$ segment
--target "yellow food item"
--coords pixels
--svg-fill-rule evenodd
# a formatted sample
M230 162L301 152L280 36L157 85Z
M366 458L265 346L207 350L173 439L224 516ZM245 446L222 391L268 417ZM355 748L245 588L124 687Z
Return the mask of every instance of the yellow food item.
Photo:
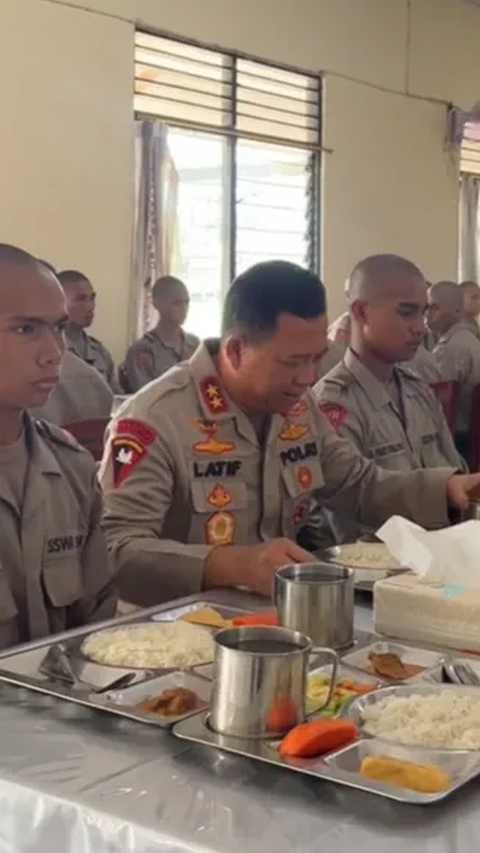
M204 607L190 612L181 616L179 621L219 628L226 628L231 626L231 621L224 618L215 610L209 607Z
M360 774L367 778L410 789L423 793L432 794L440 792L450 787L450 779L447 773L439 767L432 765L422 765L397 759L393 757L380 755L381 756L369 756L363 759L360 766Z

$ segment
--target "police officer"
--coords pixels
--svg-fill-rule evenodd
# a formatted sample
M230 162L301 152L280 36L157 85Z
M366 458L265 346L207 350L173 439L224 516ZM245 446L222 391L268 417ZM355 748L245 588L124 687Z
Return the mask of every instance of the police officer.
M104 378L114 394L122 394L115 364L112 357L104 345L97 339L85 332L92 324L94 319L96 302L96 294L89 280L82 272L75 270L65 270L58 273L58 278L64 290L67 301L69 320L66 329L66 336L68 347L78 356L98 371Z
M114 395L101 374L71 351L65 351L61 365L58 383L52 391L44 405L34 410L30 410L30 414L36 418L44 419L61 426L79 421L91 419L106 419L110 417L114 401Z
M427 320L429 328L438 339L432 352L444 378L449 381L459 382L459 398L456 428L456 443L464 452L468 446L468 436L470 428L472 392L475 386L480 383L480 341L463 321L463 292L456 283L449 281L442 281L431 286L428 291L428 301Z
M105 618L114 614L116 598L105 544L100 525L101 499L95 476L95 465L90 455L56 426L31 419L25 410L43 405L57 382L64 346L63 331L68 318L64 294L53 273L26 252L10 246L0 245L0 648Z
M428 384L434 384L443 380L439 367L435 360L425 345L425 328L424 335L413 356L404 366L407 367L414 372ZM342 354L346 352L350 341L351 333L351 318L350 311L346 311L335 320L328 328L328 336L330 341L338 348L342 349ZM350 276L347 280L344 291L351 307L350 290Z
M363 260L353 270L350 281L351 342L342 362L332 369L313 389L321 409L341 436L348 439L362 455L382 467L399 471L409 471L421 468L462 467L463 463L456 449L439 402L429 387L404 364L411 364L424 332L424 315L427 302L427 286L422 274L414 264L404 258L388 255L377 255ZM341 502L335 511L334 524L337 541L347 541L369 531L361 528L343 512Z
M480 287L475 281L468 280L463 282L459 285L463 295L463 322L472 332L475 336L480 339L480 328L478 323L478 319L480 312Z
M317 501L325 501L340 493L364 523L376 525L395 512L411 517L426 526L447 524L447 500L466 506L468 492L480 487L480 476L456 475L453 467L408 473L386 473L363 459L348 442L339 438L323 416L309 390L326 345L325 291L316 275L287 262L260 263L238 277L225 298L222 340L207 340L190 359L140 391L124 405L112 423L100 474L105 500L104 527L120 578L122 598L143 605L214 587L242 585L269 596L276 567L312 558L294 542L299 531L308 525Z
M129 392L135 392L152 380L160 376L173 366L191 357L199 345L199 339L194 335L184 332L182 327L187 317L190 299L188 291L184 283L174 276L162 276L155 281L152 290L152 303L159 316L156 327L130 346L128 350L123 368L125 383Z

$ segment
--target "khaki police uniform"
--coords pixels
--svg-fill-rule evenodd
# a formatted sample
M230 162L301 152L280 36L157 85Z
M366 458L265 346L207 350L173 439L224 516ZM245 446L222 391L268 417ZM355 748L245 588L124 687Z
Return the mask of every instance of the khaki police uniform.
M480 328L477 319L470 317L465 317L463 320L463 325L472 332L476 338L480 339Z
M374 527L395 513L413 518L426 527L448 523L444 485L455 469L449 468L415 472L409 475L386 473L361 458L349 442L339 438L319 411L310 392L286 414L271 417L262 443L249 417L230 399L219 378L212 358L218 350L218 341L207 341L199 347L193 357L137 393L124 405L111 424L105 453L99 474L104 493L104 529L119 574L122 598L144 605L199 591L202 584L204 562L212 547L231 544L243 545L264 542L281 535L293 538L316 517L316 502L325 502L340 493L353 514Z
M112 410L114 396L107 383L98 371L70 351L66 351L62 363L58 385L54 388L45 405L29 412L35 418L47 420L60 426L87 419L104 419L109 418Z
M153 329L131 345L127 352L123 369L129 392L135 392L179 363L190 358L197 348L200 342L197 336L181 331L181 342L176 348L162 339L159 329Z
M433 353L444 380L449 381L455 381L459 383L459 398L456 431L460 433L467 433L470 429L471 399L474 386L480 383L480 342L463 322L459 322L451 327L448 331L439 338L434 348Z
M0 472L0 648L5 647L113 616L115 612L116 598L112 571L101 527L101 497L95 475L95 466L91 456L59 428L45 422L35 421L25 414L25 477L19 488L19 479Z
M342 362L315 386L313 392L320 405L336 425L338 434L349 440L364 457L389 470L402 471L450 466L460 469L465 468L464 463L456 449L440 404L430 388L413 372L401 365L394 368L393 379L396 385L396 394L392 397L388 390L349 348ZM351 540L370 531L344 513L340 502L335 508L333 523L337 541Z
M71 330L67 329L67 342L68 348L89 365L96 369L105 380L114 394L122 394L123 392L119 382L117 371L115 364L112 357L104 345L97 339L89 335L82 329L78 328L73 335Z

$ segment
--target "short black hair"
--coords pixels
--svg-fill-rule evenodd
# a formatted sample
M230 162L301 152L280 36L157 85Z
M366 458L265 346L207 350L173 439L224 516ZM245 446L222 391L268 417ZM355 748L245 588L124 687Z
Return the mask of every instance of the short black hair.
M222 320L222 336L234 331L240 331L247 339L263 338L273 334L276 328L279 315L288 314L304 319L314 319L326 313L326 292L323 284L314 272L287 261L275 260L256 264L237 277L231 285L224 302Z
M60 271L57 275L58 279L64 289L72 285L82 282L88 282L90 281L87 275L80 271L71 269Z
M185 284L177 277L170 275L164 275L157 278L152 287L152 299L156 299L164 297L172 290L179 285L185 289Z
M476 290L480 289L480 287L478 283L472 280L465 280L460 283L459 286L463 292L470 290Z

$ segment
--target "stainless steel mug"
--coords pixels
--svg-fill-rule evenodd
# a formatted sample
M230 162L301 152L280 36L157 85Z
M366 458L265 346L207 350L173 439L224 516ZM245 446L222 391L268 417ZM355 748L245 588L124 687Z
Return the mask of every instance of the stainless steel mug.
M214 637L215 653L213 666L212 691L209 724L213 730L223 735L247 738L277 737L316 713L328 704L332 697L335 684L338 659L336 653L330 649L315 648L307 636L284 628L260 626L222 629ZM307 715L305 710L307 679L310 657L314 654L318 655L320 663L332 664L332 670L329 693L326 702Z
M274 599L280 625L305 634L316 644L336 649L346 648L354 642L354 572L350 569L318 562L309 564L294 564L277 569L274 580Z
M480 520L480 500L471 500L468 507L464 514L464 520Z

